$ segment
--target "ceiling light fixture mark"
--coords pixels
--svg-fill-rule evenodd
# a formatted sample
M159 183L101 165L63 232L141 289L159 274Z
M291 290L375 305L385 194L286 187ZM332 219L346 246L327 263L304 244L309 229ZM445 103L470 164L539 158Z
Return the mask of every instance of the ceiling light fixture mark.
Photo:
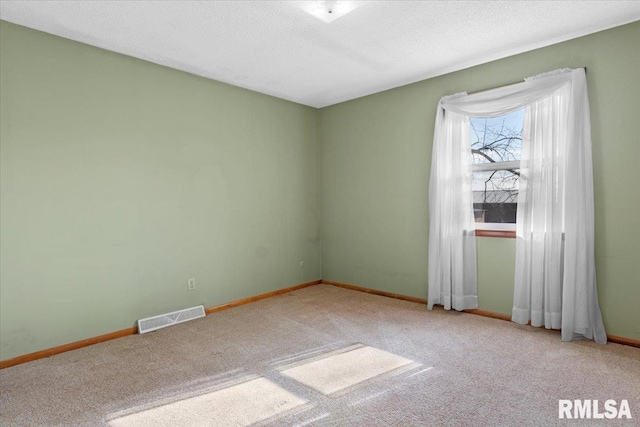
M363 5L366 2L352 1L298 1L294 3L296 7L325 22L326 23L330 23Z

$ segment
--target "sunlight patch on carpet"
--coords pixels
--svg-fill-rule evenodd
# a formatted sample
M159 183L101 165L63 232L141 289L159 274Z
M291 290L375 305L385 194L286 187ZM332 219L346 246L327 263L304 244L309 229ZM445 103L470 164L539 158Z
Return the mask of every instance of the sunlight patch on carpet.
M306 407L307 401L300 398L268 380L261 377L222 389L177 401L115 419L109 422L110 427L207 426L247 426L276 417L281 416Z
M289 377L317 391L326 395L342 394L372 381L400 373L421 365L413 361L373 347L358 344L291 365L285 366L280 369L281 374Z

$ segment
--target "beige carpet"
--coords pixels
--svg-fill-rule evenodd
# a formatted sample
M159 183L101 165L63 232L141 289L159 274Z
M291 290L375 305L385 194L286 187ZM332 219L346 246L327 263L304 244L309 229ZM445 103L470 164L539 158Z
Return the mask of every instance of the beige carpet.
M219 407L230 390L250 402L226 406L231 408L226 419L229 423L280 426L526 426L581 425L580 421L558 420L558 399L627 399L634 419L630 420L594 420L588 425L632 425L640 419L640 349L613 344L602 346L589 341L560 342L559 333L467 314L437 310L429 313L423 305L323 285L319 285L227 310L148 334L125 337L0 371L0 426L105 426L142 416L155 408L174 408L181 405L202 420L209 414L210 425L217 425ZM357 387L327 395L284 374L282 370L329 358L359 343L359 347L379 350L413 362L357 383ZM260 402L250 381L258 381L269 390L269 399ZM164 416L152 421L159 426ZM183 419L174 425L189 425ZM277 402L285 403L281 412Z
M307 402L270 381L263 378L257 378L207 393L164 404L117 418L109 422L109 427L141 427L210 426L248 426L270 419L304 405Z
M349 347L315 357L307 361L298 362L291 366L284 367L280 372L285 375L326 395L331 395L363 385L375 379L381 379L395 373L399 373L401 369L420 365L408 359L368 346L358 344Z

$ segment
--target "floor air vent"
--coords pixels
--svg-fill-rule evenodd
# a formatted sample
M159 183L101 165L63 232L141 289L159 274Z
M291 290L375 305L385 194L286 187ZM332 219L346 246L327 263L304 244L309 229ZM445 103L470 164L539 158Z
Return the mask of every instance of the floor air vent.
M194 307L168 313L143 319L138 320L138 332L141 334L157 330L169 326L205 316L204 306L200 306Z

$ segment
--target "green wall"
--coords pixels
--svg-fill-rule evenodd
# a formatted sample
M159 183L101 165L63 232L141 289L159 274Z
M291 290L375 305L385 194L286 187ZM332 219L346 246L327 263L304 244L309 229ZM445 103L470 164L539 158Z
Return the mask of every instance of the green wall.
M136 319L195 305L212 306L320 278L319 190L317 110L7 23L0 22L0 184L0 266L0 360L133 326ZM196 291L187 290L187 279L196 277Z
M586 67L591 105L595 189L596 257L600 303L608 334L640 339L640 83L640 22L631 24L475 67L322 109L320 113L322 208L322 246L323 278L403 294L427 298L428 186L434 122L437 103L440 97L462 91L473 92L517 82L524 77L563 67ZM479 238L477 242L479 266L479 308L509 314L512 307L515 243L513 239Z
M435 109L440 96L465 90L471 92L515 82L523 77L562 67L587 66L592 115L596 210L596 254L601 306L608 333L640 340L640 85L639 22L319 110L313 109L3 22L0 30L0 360L133 326L136 319L198 304L210 306L321 278L425 298L427 293L428 181ZM482 309L511 313L515 243L512 239L478 238L479 298ZM189 277L196 277L197 290L187 291Z

